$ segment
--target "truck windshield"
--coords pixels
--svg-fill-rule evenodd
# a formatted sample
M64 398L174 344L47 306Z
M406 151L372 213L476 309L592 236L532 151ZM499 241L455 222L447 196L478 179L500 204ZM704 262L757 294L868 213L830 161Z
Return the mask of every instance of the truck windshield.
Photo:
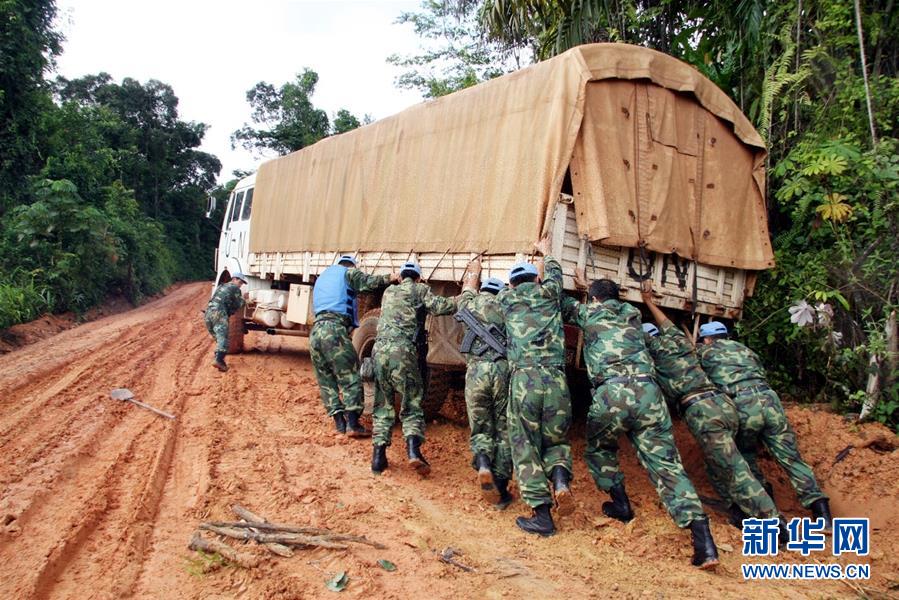
M249 188L246 192L245 202L244 203L241 216L241 220L246 220L250 218L253 198L253 188Z

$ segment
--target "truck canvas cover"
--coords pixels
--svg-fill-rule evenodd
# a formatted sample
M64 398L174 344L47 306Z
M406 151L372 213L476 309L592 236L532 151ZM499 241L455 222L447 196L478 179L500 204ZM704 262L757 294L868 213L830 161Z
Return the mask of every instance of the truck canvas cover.
M759 270L774 266L767 226L765 199L765 144L748 120L721 90L692 67L660 52L624 44L592 44L575 48L552 59L418 106L263 164L258 170L251 226L250 253L363 251L527 253L544 230L569 168L580 236L611 246L638 247L718 266Z

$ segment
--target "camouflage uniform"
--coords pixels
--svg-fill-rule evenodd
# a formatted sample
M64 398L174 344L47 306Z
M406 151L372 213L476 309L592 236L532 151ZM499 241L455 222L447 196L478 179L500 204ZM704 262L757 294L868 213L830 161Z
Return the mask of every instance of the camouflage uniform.
M400 393L402 397L401 416L404 437L417 436L423 440L425 426L422 405L424 392L415 337L418 326L418 312L424 310L433 315L451 315L456 308L454 299L434 295L426 284L417 282L407 277L401 283L385 290L382 300L376 340L373 351L376 385L376 391L373 415L373 442L374 446L391 445L391 428L395 422L394 393Z
M698 346L698 352L702 366L712 381L732 398L737 408L739 419L739 432L736 439L737 446L760 483L767 483L757 461L758 442L764 443L773 457L785 471L803 506L808 507L815 501L826 497L818 485L811 467L801 459L795 434L787 419L777 394L767 385L764 370L758 357L751 349L734 340L717 339L711 344Z
M245 304L239 285L229 282L218 287L209 301L205 313L205 320L206 328L216 341L216 352L227 353L229 340L229 317L242 308Z
M483 453L490 459L493 473L496 477L511 479L512 460L508 437L507 418L509 363L488 347L482 355L468 354L465 389L465 398L470 428L470 446L473 454ZM496 325L500 330L505 331L505 324L501 308L495 295L488 292L475 293L469 290L464 290L459 301L459 309L467 308L482 323ZM472 350L480 350L477 346L484 343L477 339Z
M329 416L348 411L362 412L364 400L356 353L349 333L353 325L349 315L324 311L315 315L314 323L310 336L310 354L314 371L319 387L322 402ZM368 275L354 267L346 270L346 284L357 293L372 291L389 284L391 275ZM339 393L340 389L343 394L342 401Z
M671 420L659 387L655 382L653 363L645 344L638 310L630 304L613 299L583 305L568 296L563 300L563 314L566 321L578 325L584 332L584 356L589 376L595 388L588 413L586 459L589 470L598 488L607 491L624 480L618 461L618 437L625 432L635 448L638 460L647 471L663 503L678 526L685 527L695 520L706 518L694 488L683 467L673 439Z
M704 451L708 475L719 494L729 502L736 503L745 514L757 518L776 518L780 516L772 500L756 478L737 448L734 438L738 432L739 422L736 407L728 396L717 389L700 366L692 344L678 328L666 320L659 324L660 332L658 337L646 336L647 346L654 360L659 383L669 400L683 410L683 417L692 434Z
M571 474L572 468L571 451L567 435L571 420L571 402L564 368L565 362L564 338L560 310L562 291L562 272L560 264L551 255L544 258L544 281L524 283L502 291L497 295L503 310L508 340L507 354L511 370L509 385L508 426L512 458L522 500L532 508L553 502L549 478L554 467L561 466Z

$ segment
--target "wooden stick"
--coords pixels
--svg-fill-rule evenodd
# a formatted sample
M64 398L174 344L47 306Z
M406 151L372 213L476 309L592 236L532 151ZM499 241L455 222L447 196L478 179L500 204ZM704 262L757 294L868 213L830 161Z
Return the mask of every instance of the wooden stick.
M251 540L263 543L279 543L288 545L309 546L316 546L333 549L347 549L348 545L336 543L324 538L294 533L256 533L247 528L220 527L207 523L202 523L199 528L228 537L245 540Z
M204 538L198 530L194 534L189 544L189 549L211 553L216 553L220 555L229 562L244 568L252 568L258 566L258 558L251 555L240 553L230 546L218 540Z
M267 522L264 518L238 505L233 505L232 509L238 516L251 523L263 524ZM267 543L263 545L272 553L287 558L292 557L294 553L290 548L284 545L275 543ZM252 528L251 530L258 533L258 528Z
M169 419L175 419L176 417L171 414L155 408L149 405L131 398L126 400L140 407L151 411L161 416L165 417Z
M239 522L225 522L211 521L206 523L217 527L236 528L254 528L265 531L304 534L318 536L332 534L331 530L306 527L299 527L277 524L266 522L255 522L251 523Z
M280 533L289 534L300 534L327 541L349 541L372 546L379 549L386 549L385 545L368 539L363 536L359 536L348 534L337 534L325 529L298 527L269 523L220 522L207 522L203 524L222 529L233 529L235 534L239 534L240 530L245 529L267 531L276 534Z

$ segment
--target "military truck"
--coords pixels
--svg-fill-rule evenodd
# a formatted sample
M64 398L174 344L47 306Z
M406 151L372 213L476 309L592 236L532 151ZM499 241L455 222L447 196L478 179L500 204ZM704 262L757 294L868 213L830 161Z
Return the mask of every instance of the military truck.
M274 335L308 335L312 325L311 292L316 276L343 254L354 254L360 268L373 273L391 273L411 257L421 262L424 280L440 295L457 294L467 265L477 256L482 259L483 275L505 278L513 263L530 258L534 240L550 234L553 254L562 261L566 292L574 293L574 269L584 267L589 278L609 277L621 284L623 299L640 302L640 282L651 279L661 306L692 315L694 328L702 316L737 320L759 272L774 265L767 225L765 197L765 146L759 134L728 96L691 66L660 52L624 44L582 45L551 59L467 89L411 107L395 115L262 164L257 173L240 181L230 196L216 259L217 285L238 271L249 275L249 303L234 328L233 349L240 347L244 331L258 329ZM460 325L449 316L428 319L428 411L432 414L446 396L446 385L465 365L458 349ZM371 353L379 313L379 294L363 296L353 342L361 358ZM565 331L571 369L579 369L581 336L574 328Z

